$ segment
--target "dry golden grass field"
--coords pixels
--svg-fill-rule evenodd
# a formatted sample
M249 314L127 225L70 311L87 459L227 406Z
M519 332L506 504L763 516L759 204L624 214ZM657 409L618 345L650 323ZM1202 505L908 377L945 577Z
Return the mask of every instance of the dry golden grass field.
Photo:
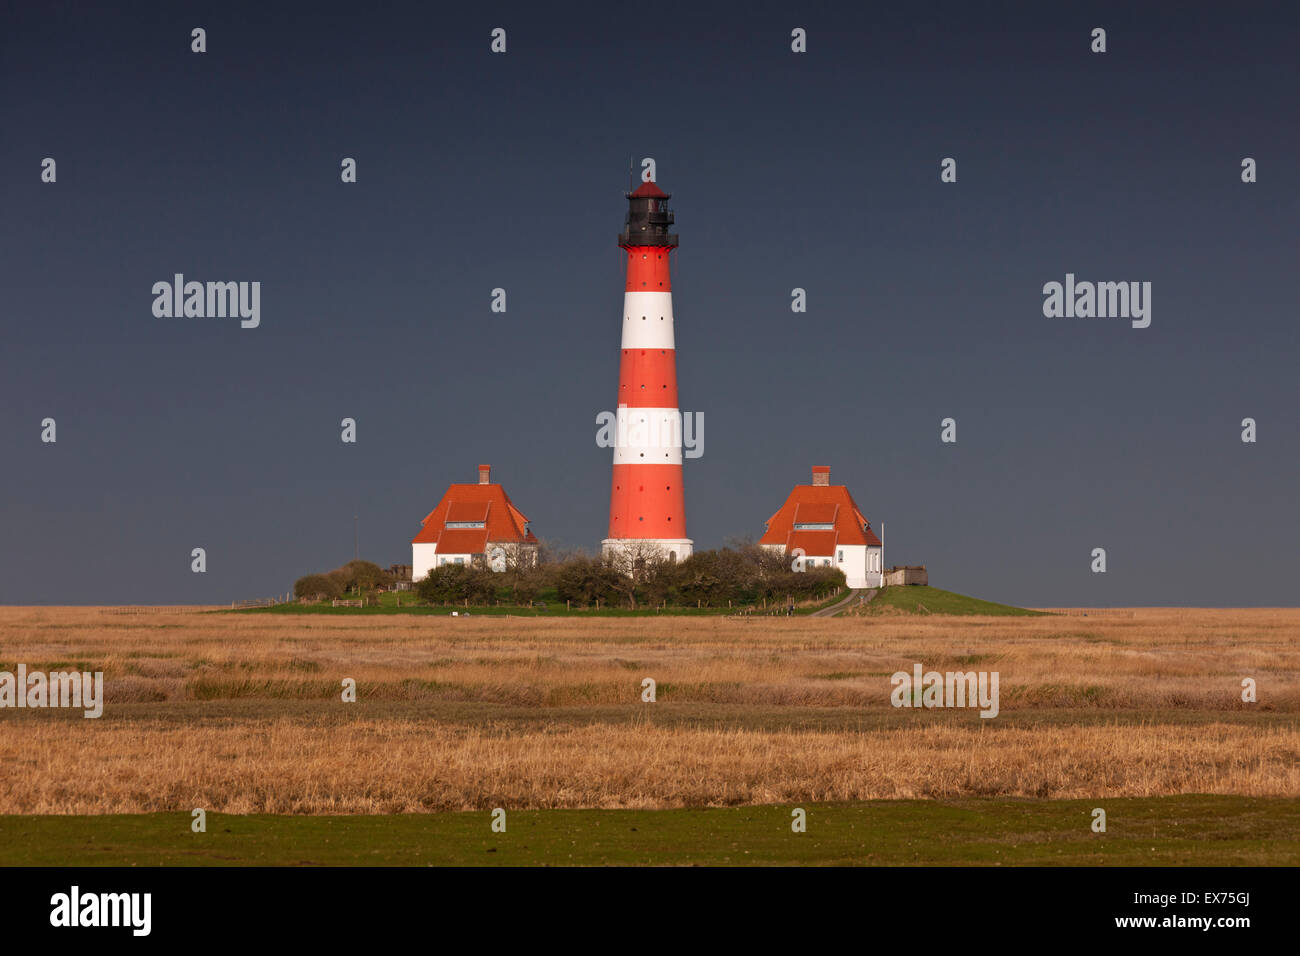
M223 813L355 814L491 808L656 808L908 798L1009 797L1144 797L1190 793L1300 797L1300 609L1139 609L1131 616L965 617L887 615L846 618L542 618L174 613L127 615L103 608L0 608L0 670L103 670L107 704L100 720L61 710L0 710L0 814L94 814L207 809ZM999 671L1001 714L985 721L974 711L892 708L889 675L919 662L928 669ZM1258 683L1258 703L1242 703L1240 682L1248 676ZM640 700L644 677L657 681L657 702ZM357 681L358 702L341 701L343 679Z

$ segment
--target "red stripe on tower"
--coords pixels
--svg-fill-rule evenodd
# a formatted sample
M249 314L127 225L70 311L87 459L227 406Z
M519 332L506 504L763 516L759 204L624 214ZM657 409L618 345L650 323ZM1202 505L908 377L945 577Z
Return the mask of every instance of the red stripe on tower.
M608 536L603 543L604 551L639 549L641 557L653 549L669 560L682 560L691 554L693 543L686 535L682 466L682 423L678 403L669 253L678 245L678 237L668 231L675 220L666 203L670 197L649 181L627 195L629 210L618 244L627 254L617 419Z

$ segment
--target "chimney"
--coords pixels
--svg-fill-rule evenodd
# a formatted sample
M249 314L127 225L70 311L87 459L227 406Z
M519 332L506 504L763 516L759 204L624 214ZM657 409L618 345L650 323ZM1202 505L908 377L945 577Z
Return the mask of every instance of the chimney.
M830 469L829 466L812 466L813 486L828 486Z
M479 485L485 485L490 484L490 474L491 466L487 464L481 464L478 466L479 478Z

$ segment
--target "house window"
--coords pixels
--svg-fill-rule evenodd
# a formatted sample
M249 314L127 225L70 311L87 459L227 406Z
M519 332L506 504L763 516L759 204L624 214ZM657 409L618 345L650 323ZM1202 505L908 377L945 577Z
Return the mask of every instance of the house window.
M463 566L465 562L463 557L455 557L454 561L456 565L461 565Z
M844 563L844 550L840 549L837 554L837 559L839 563Z
M439 559L439 566L445 566L447 563L447 559L444 557Z

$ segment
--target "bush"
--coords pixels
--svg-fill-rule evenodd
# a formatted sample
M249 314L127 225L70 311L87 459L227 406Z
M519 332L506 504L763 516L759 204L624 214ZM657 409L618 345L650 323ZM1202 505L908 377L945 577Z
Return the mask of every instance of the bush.
M635 608L643 604L717 607L754 605L762 601L780 604L825 599L847 586L844 574L838 568L818 567L795 573L784 553L765 550L752 543L742 543L734 547L696 552L681 562L622 556L605 561L576 556L543 568L555 587L558 598L582 605L593 605L595 601Z
M361 560L354 560L343 566L350 577L350 586L358 587L362 590L371 590L383 583L388 576L384 570L372 562Z
M618 572L610 568L601 561L586 557L576 557L552 568L552 574L558 598L563 601L570 601L582 605L591 605L599 599L607 603L617 600L618 596L614 586Z
M706 606L749 605L762 601L777 602L819 599L830 595L846 585L843 572L833 568L813 568L803 572L794 572L785 554L764 549L750 543L713 551L698 551L668 573L675 575L674 590L682 604L690 605L698 603Z
M831 567L816 567L803 572L796 572L788 569L780 574L773 576L766 587L764 596L769 600L788 600L796 602L804 600L819 600L829 597L847 586L845 575L840 569Z
M510 575L511 579L510 583L512 598L517 605L530 606L546 583L545 576L539 568L528 567L514 570Z
M342 593L342 589L334 579L326 575L318 574L310 574L300 578L295 582L294 591L296 597L301 598L320 599L318 598L332 599L337 598Z
M468 601L472 604L489 604L496 599L498 579L494 572L466 565L449 564L434 568L427 577L416 583L415 588L422 600L435 603Z
M356 589L362 591L370 590L385 582L389 576L377 565L371 562L362 560L353 560L327 574L336 581L342 591L350 591Z
M580 606L615 605L636 608L644 604L717 607L753 605L763 601L780 605L825 599L846 586L844 575L838 568L818 567L795 573L786 554L769 552L748 541L717 550L699 551L681 562L671 563L649 556L607 560L579 554L533 565L517 565L500 574L479 565L442 565L414 585L414 591L424 603L493 604L504 590L516 604L530 606L546 588L554 586L558 599ZM391 576L371 562L357 560L324 574L307 575L294 583L296 596L335 598L356 588L371 598L377 586L391 583Z

